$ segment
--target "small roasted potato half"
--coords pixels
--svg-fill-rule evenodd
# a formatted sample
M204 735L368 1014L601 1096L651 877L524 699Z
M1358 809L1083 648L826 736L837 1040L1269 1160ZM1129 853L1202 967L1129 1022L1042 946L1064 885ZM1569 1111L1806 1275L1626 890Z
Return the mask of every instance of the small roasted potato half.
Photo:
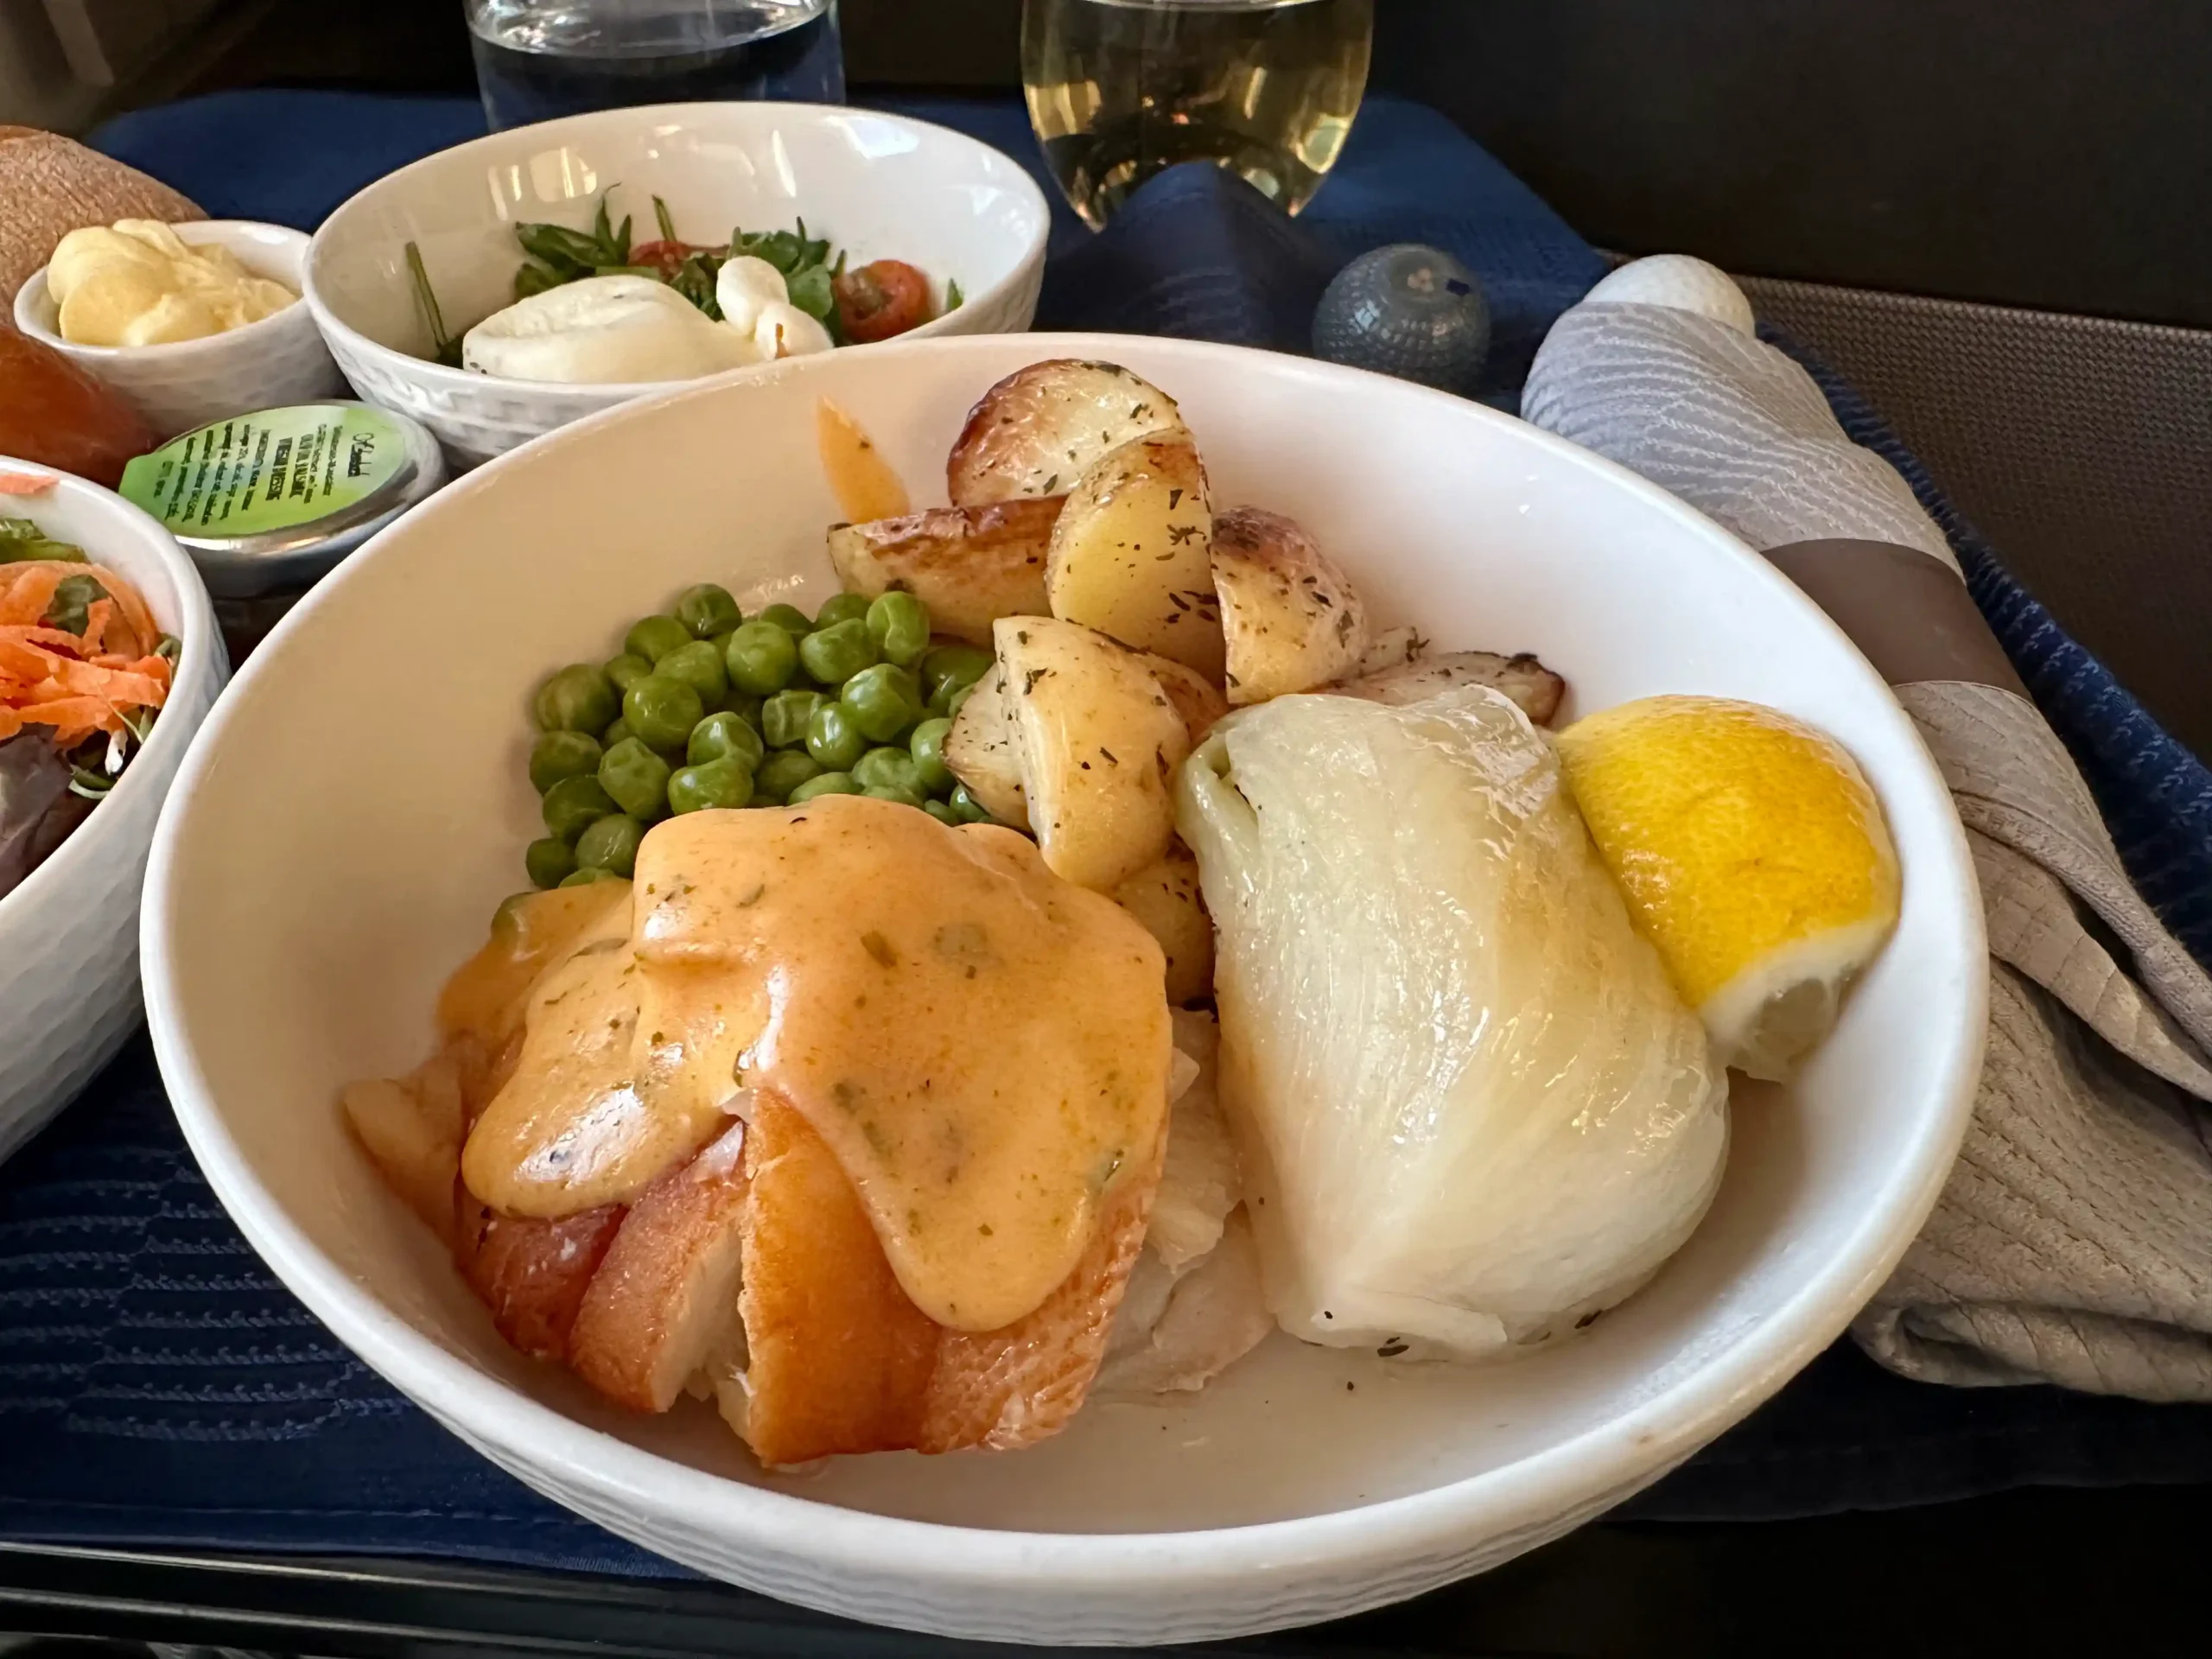
M1045 576L1052 614L1102 632L1136 650L1167 657L1218 683L1224 670L1223 629L1210 558L1213 524L1204 466L1187 433L1138 440L1103 456L1078 481L1054 527Z
M995 385L971 411L948 460L949 499L957 507L1065 493L1105 453L1139 437L1180 429L1180 414L1173 400L1141 377L1112 364L1055 359L1030 365Z
M1229 704L1243 706L1313 689L1353 673L1370 645L1370 633L1363 605L1348 579L1300 525L1285 516L1244 506L1221 514L1215 519L1211 574L1219 601L1225 648L1224 681Z
M1184 720L1194 748L1211 726L1229 712L1229 703L1220 688L1198 672L1173 659L1149 652L1136 653L1154 677Z
M1122 880L1164 855L1173 832L1173 772L1189 753L1188 731L1169 697L1136 656L1095 630L1058 619L1011 618L995 626L997 659L1012 716L1030 822L1048 868L1075 884L1109 894Z
M995 664L975 685L961 707L942 746L945 765L987 810L1001 823L1020 829L1029 826L1029 812L1003 668Z
M1130 875L1116 887L1109 896L1151 932L1166 954L1166 993L1169 1003L1179 1006L1211 995L1214 952L1212 925L1203 902L1199 869L1195 857L1179 840L1174 840L1163 857Z
M1524 653L1508 658L1484 652L1463 652L1418 658L1387 670L1336 683L1327 688L1331 692L1397 706L1420 702L1457 686L1475 683L1491 686L1516 703L1538 726L1547 726L1556 715L1565 697L1567 683L1533 656Z
M828 534L828 553L846 589L873 598L893 589L910 592L925 604L937 630L986 646L991 642L991 624L1004 615L1047 613L1044 575L1052 531L1065 499L1049 498L968 508L936 509L898 518L835 526Z

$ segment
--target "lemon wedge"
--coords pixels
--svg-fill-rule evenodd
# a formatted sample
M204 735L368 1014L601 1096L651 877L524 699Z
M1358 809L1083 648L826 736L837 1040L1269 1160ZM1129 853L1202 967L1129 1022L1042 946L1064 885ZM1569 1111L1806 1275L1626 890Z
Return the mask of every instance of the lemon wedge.
M1848 752L1821 731L1770 709L1741 702L1681 696L1643 699L1586 716L1556 739L1571 788L1596 844L1686 1002L1701 1016L1719 1061L1758 1078L1783 1080L1833 1027L1845 988L1879 950L1897 924L1901 889L1897 860L1876 797Z

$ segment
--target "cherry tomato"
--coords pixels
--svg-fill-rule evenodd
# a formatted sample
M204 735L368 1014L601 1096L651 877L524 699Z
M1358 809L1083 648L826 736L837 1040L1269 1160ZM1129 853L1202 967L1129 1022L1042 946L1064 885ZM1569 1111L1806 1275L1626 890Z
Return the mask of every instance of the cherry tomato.
M835 291L839 316L848 339L856 343L873 343L894 337L931 320L934 315L927 277L913 266L897 260L881 260L848 272L836 280Z
M629 263L636 266L651 268L658 271L664 280L671 279L684 260L702 248L676 241L658 239L632 247Z

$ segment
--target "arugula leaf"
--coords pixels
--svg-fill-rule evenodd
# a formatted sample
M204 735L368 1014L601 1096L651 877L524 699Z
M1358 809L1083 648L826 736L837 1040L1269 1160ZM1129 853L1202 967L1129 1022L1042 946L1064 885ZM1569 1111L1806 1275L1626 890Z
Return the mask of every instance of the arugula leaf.
M964 302L964 296L958 280L950 278L947 283L944 311L948 314L961 308Z
M656 194L652 199L661 239L672 243L681 242L675 228L671 214L664 200Z
M825 322L836 311L831 276L827 264L816 263L788 276L787 284L791 303L818 321Z
M459 368L462 366L462 343L460 339L448 335L417 244L410 240L405 245L404 252L418 305L422 309L432 340L432 359L443 366Z
M78 546L50 539L35 523L27 518L0 517L0 563L32 561L87 562L86 554Z
M514 297L518 302L564 284L572 278L543 264L532 261L525 261L517 270L513 286Z

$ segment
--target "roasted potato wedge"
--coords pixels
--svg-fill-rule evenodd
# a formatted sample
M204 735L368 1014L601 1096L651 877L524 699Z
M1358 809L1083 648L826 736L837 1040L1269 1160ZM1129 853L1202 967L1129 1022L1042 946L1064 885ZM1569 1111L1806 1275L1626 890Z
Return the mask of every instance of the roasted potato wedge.
M1229 703L1219 687L1185 664L1155 653L1138 652L1139 657L1166 692L1185 721L1193 748L1213 724L1229 712Z
M425 1224L450 1244L454 1232L454 1187L458 1176L464 1116L460 1071L453 1058L441 1053L404 1080L368 1080L347 1086L341 1097L345 1115L355 1135L391 1186Z
M1136 650L1168 657L1217 682L1224 672L1224 643L1211 559L1212 519L1204 467L1187 434L1137 440L1106 454L1078 480L1054 528L1046 571L1046 591L1053 616L1098 630Z
M1363 605L1347 578L1302 527L1285 516L1246 506L1223 513L1215 519L1211 574L1218 596L1225 648L1224 681L1229 704L1243 706L1311 690L1353 673L1370 645L1370 633Z
M741 1341L739 1307L741 1235L746 1195L741 1164L746 1128L739 1122L687 1166L661 1177L630 1209L583 1296L569 1336L569 1362L577 1374L601 1393L633 1409L661 1413L670 1408L696 1372Z
M1001 823L1018 828L1027 828L1029 818L1015 732L1002 669L995 665L976 685L961 707L944 741L943 753L946 765L982 806Z
M621 1205L603 1206L556 1220L510 1217L471 1205L470 1234L456 1247L456 1260L468 1285L486 1305L500 1335L513 1346L533 1357L557 1361L567 1358L569 1336L590 1285L625 1217Z
M1001 380L974 407L948 461L949 499L959 507L1028 497L1048 497L1071 488L1077 478L1107 452L1141 436L1180 429L1180 414L1173 400L1140 377L1115 365L1058 359L1033 364Z
M1058 619L1014 618L1001 620L995 629L997 659L1012 716L1029 817L1047 866L1067 880L1109 894L1130 875L1163 857L1173 835L1173 805L1168 782L1189 751L1188 731L1169 697L1138 658L1094 630Z
M1427 655L1430 642L1411 626L1397 627L1376 635L1350 677L1366 677L1415 663Z
M872 598L894 589L911 592L926 605L937 629L982 645L990 644L992 622L1006 615L1047 613L1045 574L1051 538L1064 497L1012 501L964 509L948 508L833 527L828 534L828 554L846 588Z
M1422 658L1395 668L1330 685L1331 692L1398 706L1419 702L1459 684L1478 683L1491 686L1515 702L1538 726L1547 726L1556 715L1566 696L1567 682L1526 652L1509 658L1483 652L1463 652Z
M1161 858L1125 879L1109 895L1154 935L1166 956L1166 995L1170 1004L1183 1005L1212 995L1213 948L1212 925L1202 899L1199 870L1194 855L1177 839Z

